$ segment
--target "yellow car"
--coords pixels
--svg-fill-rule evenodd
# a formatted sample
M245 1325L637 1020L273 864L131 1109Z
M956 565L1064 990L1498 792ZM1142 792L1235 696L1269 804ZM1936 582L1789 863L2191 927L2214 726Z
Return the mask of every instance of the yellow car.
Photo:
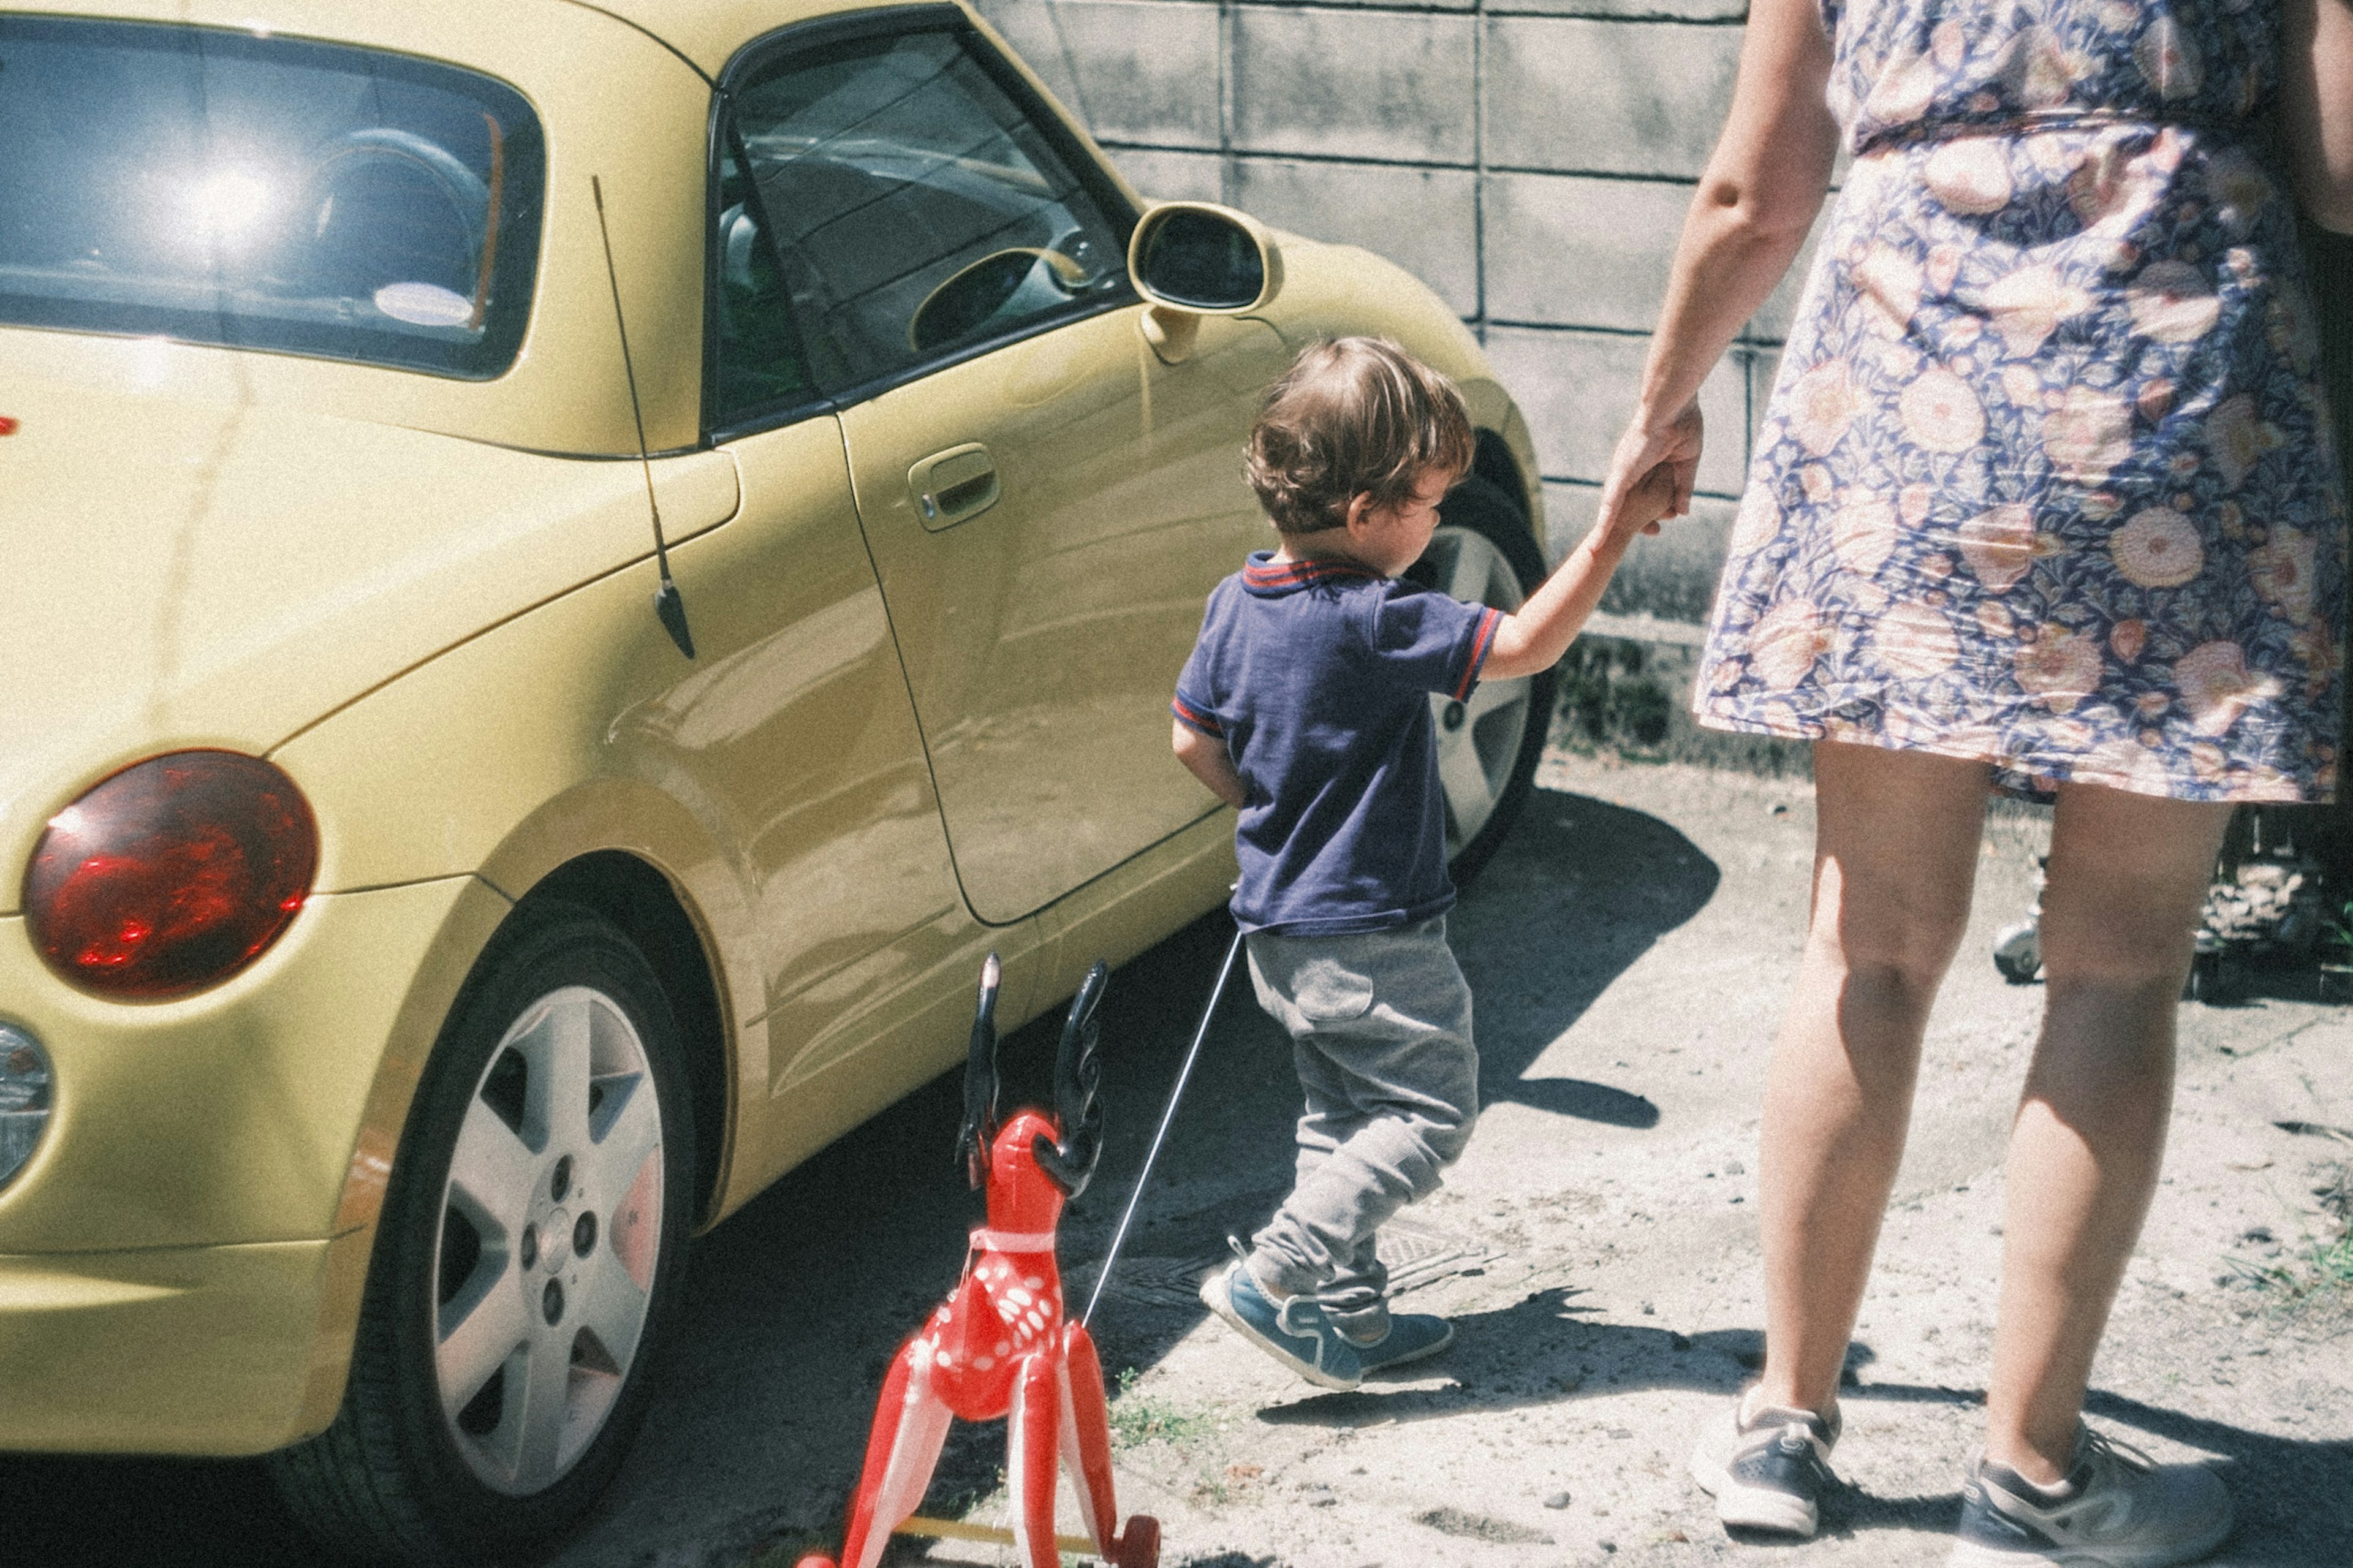
M955 1063L982 955L1004 954L1004 1017L1018 1023L1223 900L1231 820L1168 755L1166 702L1209 587L1267 538L1238 460L1261 389L1319 334L1386 332L1458 378L1479 426L1479 459L1421 573L1456 593L1510 605L1542 567L1535 470L1523 422L1461 322L1395 268L1200 204L1147 207L982 20L955 4L859 9L816 0L47 0L0 27L0 524L9 654L0 734L0 1447L48 1451L265 1455L300 1513L336 1539L412 1562L475 1558L563 1527L623 1458L690 1239L866 1116ZM1549 696L1543 681L1493 683L1440 714L1451 825L1466 867L1491 850L1528 784Z

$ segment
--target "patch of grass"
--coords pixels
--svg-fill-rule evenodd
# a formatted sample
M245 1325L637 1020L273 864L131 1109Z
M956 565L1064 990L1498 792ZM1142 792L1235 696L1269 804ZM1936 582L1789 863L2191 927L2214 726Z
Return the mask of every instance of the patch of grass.
M2310 1312L2353 1315L2353 1163L2340 1163L2313 1192L2320 1211L2316 1230L2307 1230L2298 1244L2283 1249L2279 1256L2256 1264L2232 1258L2231 1267L2242 1287L2266 1292L2278 1310L2299 1315Z
M1630 642L1602 644L1581 641L1573 646L1560 665L1558 706L1566 734L1560 737L1568 747L1582 753L1623 752L1632 760L1656 760L1670 733L1673 700L1662 682L1646 673L1642 645Z
M1185 1410L1163 1399L1134 1390L1139 1373L1130 1366L1120 1372L1108 1412L1114 1449L1130 1448L1150 1443L1163 1443L1176 1447L1192 1447L1209 1436L1215 1428L1214 1417L1205 1413Z

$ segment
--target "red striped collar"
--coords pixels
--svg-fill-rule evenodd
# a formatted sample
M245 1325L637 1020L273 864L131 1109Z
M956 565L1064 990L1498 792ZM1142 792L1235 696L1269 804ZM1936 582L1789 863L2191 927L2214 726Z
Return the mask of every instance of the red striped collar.
M1301 561L1275 561L1270 552L1256 552L1251 554L1243 571L1244 586L1254 593L1278 595L1325 583L1381 581L1380 574L1356 563L1324 557Z

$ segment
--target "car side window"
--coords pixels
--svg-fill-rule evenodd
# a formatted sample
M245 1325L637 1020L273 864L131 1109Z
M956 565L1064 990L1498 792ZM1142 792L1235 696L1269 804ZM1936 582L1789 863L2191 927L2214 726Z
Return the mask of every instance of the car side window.
M954 30L852 37L787 57L732 89L733 121L749 177L743 205L754 225L774 223L772 256L745 263L743 299L774 300L774 317L797 329L798 371L828 395L896 375L923 363L1073 313L1127 289L1120 233L1082 181Z
M806 405L818 393L794 318L793 304L776 260L759 195L745 172L739 140L729 126L722 143L718 178L718 223L713 236L715 379L712 426L726 426L774 410Z

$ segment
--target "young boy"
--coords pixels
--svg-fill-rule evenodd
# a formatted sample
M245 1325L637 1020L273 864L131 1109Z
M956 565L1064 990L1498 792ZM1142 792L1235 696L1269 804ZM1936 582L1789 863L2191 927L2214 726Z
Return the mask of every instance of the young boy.
M1240 882L1232 901L1260 1003L1291 1035L1304 1096L1293 1191L1235 1262L1203 1284L1202 1300L1250 1341L1322 1387L1353 1389L1364 1373L1434 1354L1454 1337L1443 1317L1389 1312L1375 1233L1396 1210L1430 1194L1466 1144L1478 1108L1470 994L1446 941L1444 914L1456 897L1448 874L1430 695L1466 700L1480 679L1525 677L1556 663L1588 615L1632 536L1672 510L1673 479L1663 465L1607 530L1599 525L1518 611L1505 614L1397 580L1430 544L1442 496L1471 467L1473 434L1452 384L1388 342L1352 337L1311 346L1271 391L1250 442L1246 473L1281 538L1211 593L1200 637L1176 686L1173 747L1182 763L1238 813Z

